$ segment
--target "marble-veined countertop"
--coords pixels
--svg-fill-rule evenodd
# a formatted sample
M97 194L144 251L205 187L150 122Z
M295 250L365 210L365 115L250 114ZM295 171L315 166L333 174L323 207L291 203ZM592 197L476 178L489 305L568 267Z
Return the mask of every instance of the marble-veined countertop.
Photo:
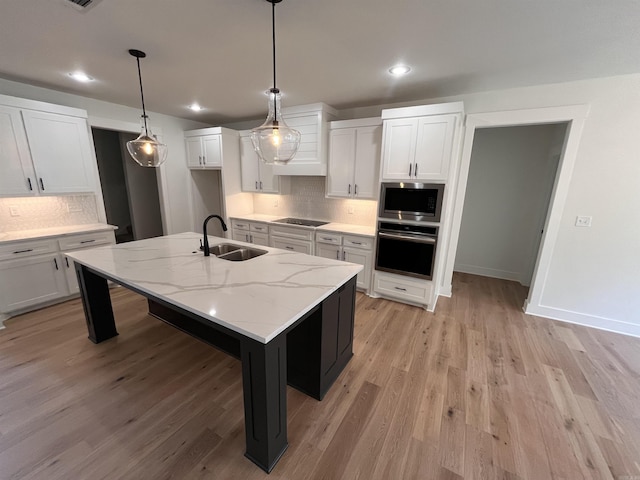
M98 231L116 230L118 227L112 225L96 223L97 224L87 224L63 226L15 231L0 233L0 243L11 242L33 239L40 239L70 235L82 233L86 233Z
M274 223L275 225L288 226L313 230L331 231L332 232L371 237L374 237L376 232L375 226L371 226L339 223L335 222L330 222L324 225L317 227L304 226L287 224L275 222L277 220L283 218L283 216L277 216L262 214L247 214L243 215L230 216L231 219L237 219L249 221L254 221L266 223Z
M127 285L133 286L198 315L263 343L267 343L362 270L363 266L350 263L210 236L209 241L211 246L222 243L232 243L265 250L267 254L242 262L234 262L211 256L206 258L198 248L202 235L190 232L120 244L87 249L65 254L70 258Z

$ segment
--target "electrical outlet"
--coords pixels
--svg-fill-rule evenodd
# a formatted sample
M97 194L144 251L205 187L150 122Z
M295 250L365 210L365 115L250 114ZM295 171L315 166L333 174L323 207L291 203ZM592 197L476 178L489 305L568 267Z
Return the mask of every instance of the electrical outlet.
M591 216L577 216L576 219L575 226L580 227L589 227L591 226L592 218Z
M273 207L278 207L279 203L277 198L274 198L273 203Z
M354 214L354 207L352 206L348 206L348 214Z
M10 206L9 208L11 217L15 217L20 216L19 206Z

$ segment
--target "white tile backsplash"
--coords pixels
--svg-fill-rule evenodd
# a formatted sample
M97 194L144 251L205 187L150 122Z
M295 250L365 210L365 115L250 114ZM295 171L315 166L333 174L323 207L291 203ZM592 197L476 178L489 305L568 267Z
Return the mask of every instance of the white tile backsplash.
M377 202L373 200L360 200L325 198L325 177L314 177L296 176L291 178L291 188L290 193L286 195L254 194L254 212L259 214L276 215L284 217L296 217L350 224L371 226L375 225L377 212Z
M0 233L44 228L99 223L95 195L88 194L85 195L0 198Z

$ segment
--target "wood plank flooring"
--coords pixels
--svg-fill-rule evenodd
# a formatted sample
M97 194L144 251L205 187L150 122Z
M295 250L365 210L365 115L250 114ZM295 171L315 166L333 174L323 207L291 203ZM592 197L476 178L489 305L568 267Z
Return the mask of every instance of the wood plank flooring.
M640 479L640 339L523 315L521 308L527 291L516 283L456 273L452 299L440 298L436 314L397 303L358 295L357 304L354 357L322 403L288 388L289 449L269 476L244 457L244 432L240 362L146 315L146 299L124 289L111 290L119 336L97 346L88 341L80 300L74 300L6 321L7 329L0 332L0 480L150 479L394 479L536 479Z

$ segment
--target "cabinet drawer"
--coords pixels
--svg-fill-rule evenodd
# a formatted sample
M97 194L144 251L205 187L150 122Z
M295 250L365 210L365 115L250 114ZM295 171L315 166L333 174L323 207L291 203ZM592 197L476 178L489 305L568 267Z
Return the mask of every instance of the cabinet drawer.
M342 235L333 233L321 232L316 232L316 242L337 245L342 245Z
M307 242L293 240L281 238L275 238L271 237L271 246L276 248L312 255L312 250L311 243Z
M0 260L6 260L20 258L24 257L49 253L57 251L57 244L56 240L51 239L49 240L38 240L12 243L3 245L0 245Z
M253 232L258 232L267 234L269 229L268 225L263 223L250 223L250 230Z
M74 249L85 248L94 246L114 243L114 235L112 231L108 231L104 232L94 232L85 234L68 236L59 239L58 241L61 252Z
M371 237L345 235L343 239L343 245L355 248L360 248L364 249L371 250L373 246L373 238Z
M286 226L282 226L270 225L270 234L278 236L283 237L301 240L308 241L310 242L313 238L314 230L297 227Z
M235 230L244 230L249 231L250 229L250 223L246 221L239 220L233 219L232 222L232 228Z
M410 302L426 305L430 303L433 287L432 282L425 280L421 281L376 271L374 274L374 289L377 293L406 300Z

